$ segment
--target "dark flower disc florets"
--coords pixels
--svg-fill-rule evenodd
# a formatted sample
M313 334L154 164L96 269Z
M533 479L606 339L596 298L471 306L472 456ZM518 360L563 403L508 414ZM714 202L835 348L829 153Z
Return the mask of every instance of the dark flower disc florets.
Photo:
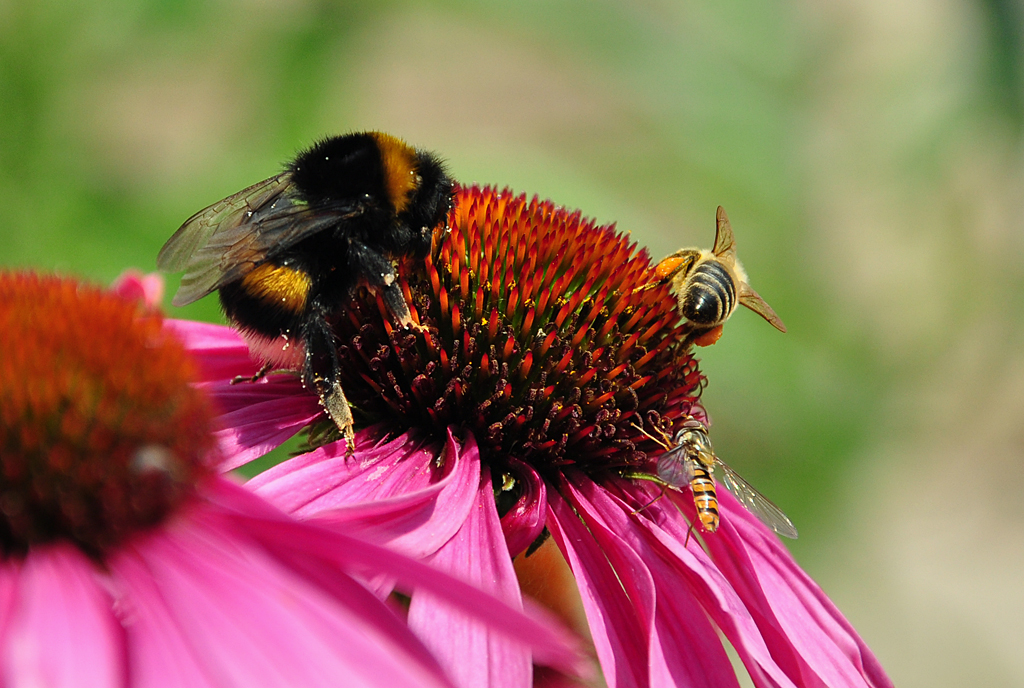
M459 188L447 228L437 231L434 254L424 263L408 262L402 266L403 289L423 332L396 328L380 299L355 299L335 323L347 395L368 420L384 420L403 428L465 427L474 433L486 459L499 464L504 456L516 456L544 474L568 463L594 469L642 465L658 447L636 426L651 422L666 430L698 400L702 378L688 349L674 301L663 286L650 284L651 266L648 255L611 226L601 226L552 204L489 188Z
M60 540L69 541L95 557L139 530L157 524L190 493L196 480L212 472L205 462L214 446L210 409L203 396L188 383L194 378L193 364L181 345L163 330L162 318L116 295L66 279L0 271L0 501L0 555L22 554L33 546Z

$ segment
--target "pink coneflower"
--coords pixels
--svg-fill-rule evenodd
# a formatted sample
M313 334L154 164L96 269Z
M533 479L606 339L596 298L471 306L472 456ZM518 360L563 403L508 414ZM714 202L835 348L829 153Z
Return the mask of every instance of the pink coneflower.
M450 686L442 669L394 611L353 578L400 580L404 589L428 590L474 614L493 614L506 638L551 650L553 660L567 660L556 635L473 588L366 541L295 521L212 470L217 444L211 432L212 410L191 382L196 374L191 359L155 313L134 303L147 290L118 289L119 296L66 279L0 271L0 686Z
M349 533L358 533L430 562L514 604L522 604L512 560L550 532L576 578L599 661L608 686L738 686L719 634L732 643L756 686L891 686L868 647L771 532L724 492L720 493L721 525L716 533L701 533L690 494L666 493L649 482L622 478L623 473L653 472L660 449L640 428L656 428L669 434L688 417L706 419L698 401L702 380L674 303L664 287L650 288L651 261L622 235L551 204L489 189L460 188L439 249L427 263L402 265L403 286L415 319L430 334L395 328L381 300L359 293L334 322L346 393L364 424L352 458L294 375L273 375L261 383L230 386L230 377L256 372L239 337L226 328L185 323L173 324L204 361L204 382L226 409L220 439L236 457L253 458L306 425L313 450L276 466L250 481L256 493L301 518ZM428 594L412 595L408 622L462 686L526 686L531 678L529 652L507 644ZM379 591L387 593L389 580L378 580Z

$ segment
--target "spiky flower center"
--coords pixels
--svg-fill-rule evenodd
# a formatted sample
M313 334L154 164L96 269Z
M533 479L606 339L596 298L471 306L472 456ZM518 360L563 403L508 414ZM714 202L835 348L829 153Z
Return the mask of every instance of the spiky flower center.
M652 267L647 253L618 232L551 204L487 188L459 188L447 229L436 236L437 251L428 261L403 265L403 289L425 333L396 329L380 300L355 299L335 324L344 373L343 386L355 406L372 419L387 418L399 426L440 429L454 425L472 429L487 459L499 462L510 454L546 473L570 462L592 469L644 464L650 451L661 451L636 425L652 420L670 432L674 420L689 412L700 392L701 376L687 346L674 300L663 286L651 285Z
M159 315L143 312L133 302L71 280L24 273L0 273L0 464L0 548L5 556L24 552L33 545L61 539L71 540L91 555L97 555L135 531L158 522L191 491L195 481L210 471L203 460L213 445L207 403L187 382L194 377L191 362L181 345L164 333Z

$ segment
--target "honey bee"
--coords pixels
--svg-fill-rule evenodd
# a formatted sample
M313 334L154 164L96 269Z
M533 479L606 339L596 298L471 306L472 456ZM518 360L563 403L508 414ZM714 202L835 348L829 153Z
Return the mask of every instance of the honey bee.
M717 530L720 520L714 475L716 470L720 471L722 484L742 505L776 533L796 540L798 533L790 519L778 508L719 458L714 453L706 424L688 415L672 442L657 460L657 481L667 486L680 490L690 487L699 519L705 530L713 534ZM667 442L651 437L665 446ZM627 477L641 477L636 474Z
M265 364L254 380L274 368L300 371L304 385L315 389L325 410L345 437L350 453L354 446L353 416L339 381L340 366L330 320L359 285L379 293L396 321L406 328L416 328L398 280L393 260L405 257L424 260L431 249L435 228L444 224L453 200L452 182L437 155L413 148L394 136L376 131L326 138L300 154L282 172L219 201L190 217L165 244L156 260L160 270L186 271L173 303L181 307L217 290L226 316L246 340L253 355Z
M736 257L735 240L729 219L720 205L717 210L715 243L712 250L690 248L682 249L660 261L655 267L653 285L668 283L670 292L677 300L678 311L692 327L691 341L700 346L712 345L719 338L723 325L736 309L737 304L741 304L758 314L783 333L786 327L776 313L749 285L746 274Z

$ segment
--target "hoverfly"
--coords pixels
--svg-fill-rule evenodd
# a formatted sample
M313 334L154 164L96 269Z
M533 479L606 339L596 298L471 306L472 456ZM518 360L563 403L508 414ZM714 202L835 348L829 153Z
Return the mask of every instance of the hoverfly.
M698 517L704 529L712 534L717 530L720 520L714 475L716 470L720 472L721 482L726 488L743 506L777 534L794 539L799 535L791 520L775 505L740 476L714 453L706 424L688 415L671 443L649 436L667 449L657 458L657 476L643 476L633 473L626 477L644 477L681 491L687 487L691 489Z

